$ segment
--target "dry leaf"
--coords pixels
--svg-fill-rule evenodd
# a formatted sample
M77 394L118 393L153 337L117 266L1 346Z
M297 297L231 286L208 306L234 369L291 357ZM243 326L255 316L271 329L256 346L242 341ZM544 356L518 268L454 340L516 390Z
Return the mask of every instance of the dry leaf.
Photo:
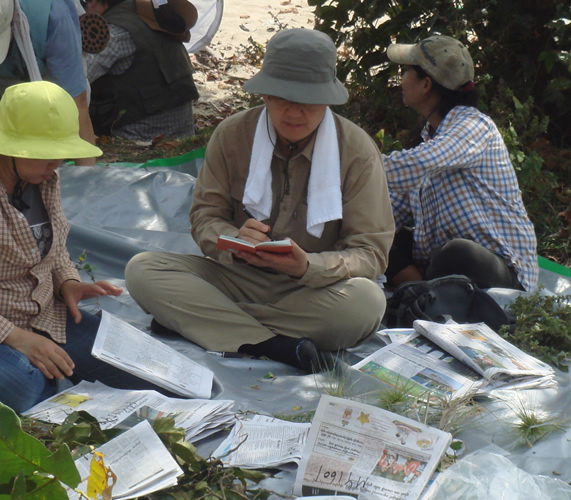
M116 482L117 478L110 468L106 467L103 459L104 455L100 452L94 451L90 466L90 470L87 485L87 496L91 499L96 499L101 498L104 500L112 500L112 489ZM111 478L111 484L108 483Z

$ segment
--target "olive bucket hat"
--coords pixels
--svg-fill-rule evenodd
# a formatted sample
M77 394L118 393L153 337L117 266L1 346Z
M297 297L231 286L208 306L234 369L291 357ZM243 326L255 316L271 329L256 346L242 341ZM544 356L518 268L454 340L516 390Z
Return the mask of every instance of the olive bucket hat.
M398 43L390 45L387 50L387 56L393 63L412 66L420 66L431 78L444 87L450 90L458 90L467 83L474 80L474 67L472 58L467 48L460 41L448 36L436 35L427 38L415 44L402 44Z
M79 137L79 127L78 109L74 100L68 93L56 84L45 81L35 81L14 85L7 88L0 102L0 154L17 158L38 159L67 159L86 158L103 155L102 150Z
M336 48L332 40L325 34L319 31L300 28L279 31L268 43L261 70L243 85L244 90L250 93L275 96L294 102L309 104L338 105L343 104L348 100L348 92L336 76Z

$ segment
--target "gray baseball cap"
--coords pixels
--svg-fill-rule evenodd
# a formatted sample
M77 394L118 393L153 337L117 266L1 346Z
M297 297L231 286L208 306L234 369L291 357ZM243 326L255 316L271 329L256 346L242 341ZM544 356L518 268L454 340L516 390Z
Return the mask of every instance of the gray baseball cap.
M319 31L300 28L281 30L269 40L261 69L254 77L244 83L243 87L248 93L276 96L290 101L308 104L338 105L346 102L348 98L348 92L336 76L336 48L329 36Z
M415 44L391 44L387 50L387 55L390 60L398 64L413 66L419 66L432 78L438 83L449 90L458 90L467 83L474 80L474 68L473 61L466 47L459 41L451 37L440 35L436 35L427 38Z

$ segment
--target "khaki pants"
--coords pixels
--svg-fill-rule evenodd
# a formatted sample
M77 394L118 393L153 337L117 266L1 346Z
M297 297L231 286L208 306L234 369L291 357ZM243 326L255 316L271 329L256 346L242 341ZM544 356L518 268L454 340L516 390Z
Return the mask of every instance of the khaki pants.
M320 350L333 351L353 346L377 331L386 306L384 293L374 282L365 278L350 278L322 288L312 288L299 284L299 280L282 274L277 274L244 264L225 265L205 257L154 252L144 252L132 258L126 268L126 285L131 295L143 310L153 315L160 324L178 332L186 338L208 350L235 352L243 344L256 344L269 339L277 334L297 338L307 337L312 339Z

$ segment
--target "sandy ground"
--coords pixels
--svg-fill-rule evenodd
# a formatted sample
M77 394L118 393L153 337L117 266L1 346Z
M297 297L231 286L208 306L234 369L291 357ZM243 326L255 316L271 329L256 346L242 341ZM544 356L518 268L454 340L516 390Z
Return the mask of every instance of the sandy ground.
M221 25L208 48L192 55L192 62L195 69L195 80L200 96L194 107L195 120L199 127L215 125L225 117L238 109L246 103L248 97L241 89L241 84L259 70L249 56L255 53L256 43L264 47L269 39L277 32L285 28L313 28L314 22L313 8L308 6L306 0L225 0Z

